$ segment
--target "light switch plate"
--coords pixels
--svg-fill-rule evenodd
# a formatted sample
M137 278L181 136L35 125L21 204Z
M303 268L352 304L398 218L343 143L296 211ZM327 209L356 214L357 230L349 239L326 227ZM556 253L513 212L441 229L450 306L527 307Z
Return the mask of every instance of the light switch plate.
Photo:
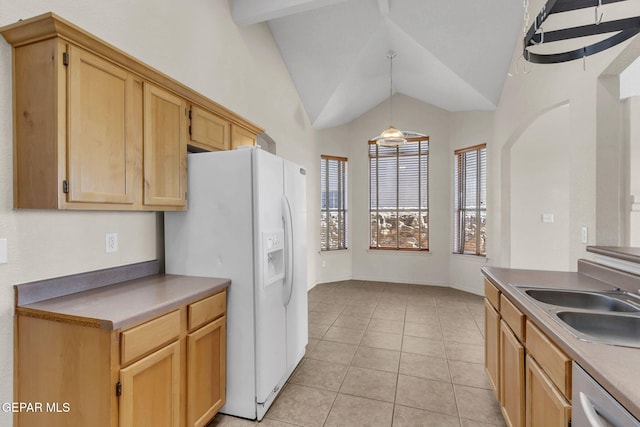
M0 240L0 264L4 264L8 263L8 249L7 240L8 239L4 238Z
M553 223L554 221L554 217L553 213L543 213L542 216L542 222L545 223Z

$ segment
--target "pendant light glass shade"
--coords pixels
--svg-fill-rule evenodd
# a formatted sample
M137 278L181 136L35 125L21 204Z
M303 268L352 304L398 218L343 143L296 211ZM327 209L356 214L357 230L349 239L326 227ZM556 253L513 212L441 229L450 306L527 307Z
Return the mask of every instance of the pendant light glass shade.
M389 128L382 132L378 138L376 138L376 142L379 146L396 148L403 145L407 142L402 131L397 129L391 124ZM396 55L395 51L390 51L387 55L390 61L390 94L389 98L390 106L390 124L393 120L393 102L392 98L393 92L393 59Z
M399 130L392 126L389 127L389 128L382 132L376 142L379 146L388 147L397 147L403 145L407 142L404 137L403 132Z

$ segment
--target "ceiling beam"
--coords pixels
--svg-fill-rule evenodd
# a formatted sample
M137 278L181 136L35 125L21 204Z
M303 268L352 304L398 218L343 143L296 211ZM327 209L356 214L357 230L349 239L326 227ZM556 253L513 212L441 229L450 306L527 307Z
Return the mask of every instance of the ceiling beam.
M232 16L237 25L244 26L249 25L310 10L346 1L344 0L242 0L233 0L232 5Z
M389 15L390 11L390 0L378 0L379 9L380 13L381 16L385 16Z

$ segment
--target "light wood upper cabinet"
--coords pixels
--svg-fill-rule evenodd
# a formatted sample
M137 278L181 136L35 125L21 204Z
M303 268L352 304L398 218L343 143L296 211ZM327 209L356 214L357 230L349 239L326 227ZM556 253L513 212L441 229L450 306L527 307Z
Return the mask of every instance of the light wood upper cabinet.
M68 84L69 88L68 107L69 114L68 155L68 202L119 203L130 204L134 202L135 150L136 136L140 134L134 129L136 125L134 110L134 79L130 73L115 65L79 48L69 45L68 50Z
M191 107L190 114L191 123L190 126L190 144L202 149L209 151L216 150L230 150L230 122L216 115L211 112L194 105Z
M252 146L256 145L256 134L253 133L236 125L232 125L231 130L231 149L235 149L241 146Z
M187 105L185 100L168 91L149 83L144 83L144 204L150 206L173 206L177 208L182 208L186 206L186 198L187 112Z
M263 130L238 115L52 13L47 13L0 28L0 34L12 45L14 98L14 208L129 210L176 210L185 208L187 143L206 150L224 150L242 145L255 145L255 136ZM188 105L193 105L191 140L189 134Z
M141 87L132 74L81 48L57 39L52 39L14 48L14 207L18 208L105 209L131 209L136 199L136 184L139 178L135 167L140 165L141 123L135 121L140 117L141 106L136 110L135 100L140 98Z

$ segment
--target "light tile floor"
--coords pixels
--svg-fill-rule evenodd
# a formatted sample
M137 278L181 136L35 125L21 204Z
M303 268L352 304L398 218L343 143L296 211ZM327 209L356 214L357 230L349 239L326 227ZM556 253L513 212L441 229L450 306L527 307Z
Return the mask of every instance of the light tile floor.
M484 309L482 297L448 288L350 280L318 285L309 292L309 342L305 356L260 425L267 427L288 426L404 426L462 427L505 426L504 421L483 367L484 351L483 343ZM242 427L256 424L255 422L218 414L209 427Z

